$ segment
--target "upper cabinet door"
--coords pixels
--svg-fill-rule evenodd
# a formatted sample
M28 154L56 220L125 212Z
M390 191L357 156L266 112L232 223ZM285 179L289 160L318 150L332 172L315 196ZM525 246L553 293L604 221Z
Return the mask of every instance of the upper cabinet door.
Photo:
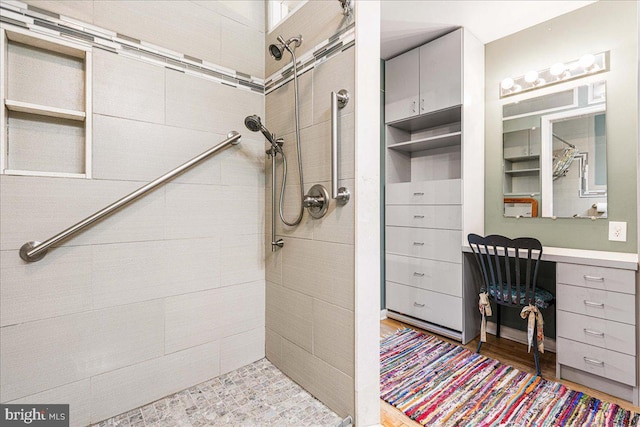
M423 114L462 104L462 28L420 47L420 114Z
M399 120L419 115L419 94L420 90L419 83L419 47L408 52L385 62L385 122L389 123Z

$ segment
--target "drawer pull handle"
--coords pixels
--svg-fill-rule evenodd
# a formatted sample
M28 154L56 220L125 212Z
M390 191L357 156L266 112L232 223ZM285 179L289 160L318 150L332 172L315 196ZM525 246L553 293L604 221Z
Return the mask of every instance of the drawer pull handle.
M424 218L424 215L414 215L414 218L419 219Z
M424 194L424 192L414 192L413 195L416 196L423 196Z
M414 302L414 306L419 307L425 307L425 306L424 302L423 304L417 303L419 302Z
M413 275L419 277L423 277L425 274L424 273L414 272Z
M595 276L585 275L584 274L584 279L590 281L599 281L604 282L604 277Z
M415 242L414 240L413 245L418 246L424 246L424 242Z
M605 304L603 303L597 303L585 300L584 299L584 304L591 307L600 308L604 308Z
M583 357L583 358L585 362L590 364L604 367L605 364L604 361L600 361L586 357Z
M604 332L600 332L588 329L585 328L584 330L585 334L587 334L600 337L604 337Z

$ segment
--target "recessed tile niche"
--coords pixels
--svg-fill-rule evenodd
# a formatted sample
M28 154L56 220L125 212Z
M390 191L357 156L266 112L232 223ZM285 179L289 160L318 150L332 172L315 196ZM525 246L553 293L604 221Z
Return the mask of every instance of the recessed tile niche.
M2 174L56 176L86 178L91 178L91 87L90 83L91 67L91 48L42 35L2 28L3 81L2 90L2 147L1 156Z

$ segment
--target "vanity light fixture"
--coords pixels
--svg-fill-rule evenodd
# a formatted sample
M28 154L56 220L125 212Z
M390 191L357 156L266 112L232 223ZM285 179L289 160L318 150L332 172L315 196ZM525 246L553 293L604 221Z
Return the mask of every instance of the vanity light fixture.
M543 87L607 71L609 70L609 51L593 54L586 54L576 60L564 63L559 62L546 69L537 71L532 69L522 76L516 77L508 77L502 80L500 84L500 97L503 98Z

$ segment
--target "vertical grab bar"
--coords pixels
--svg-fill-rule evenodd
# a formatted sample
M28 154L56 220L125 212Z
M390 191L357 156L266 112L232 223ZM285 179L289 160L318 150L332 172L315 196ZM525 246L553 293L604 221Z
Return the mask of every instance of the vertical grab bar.
M331 197L336 200L338 204L343 205L349 202L350 196L349 190L345 187L338 188L338 110L346 106L349 100L349 92L345 89L343 89L338 92L331 92L331 176L332 182Z

